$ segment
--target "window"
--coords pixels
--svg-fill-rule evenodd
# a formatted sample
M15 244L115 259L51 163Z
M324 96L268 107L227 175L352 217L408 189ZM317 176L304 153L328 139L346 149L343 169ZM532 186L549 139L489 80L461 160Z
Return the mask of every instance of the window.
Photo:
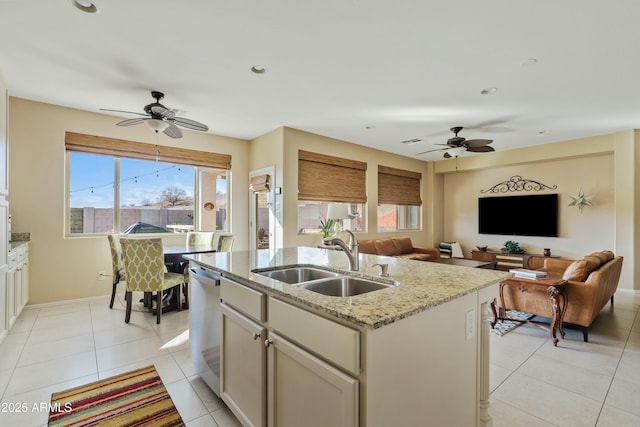
M299 233L322 233L321 222L327 218L327 214L329 202L311 201L298 200L298 219ZM349 203L349 213L350 219L342 219L342 225L344 229L348 229L354 231L365 231L364 220L365 204L359 203Z
M298 169L298 229L300 233L321 233L321 224L326 218L329 203L345 203L349 205L349 220L343 220L343 227L355 231L365 231L365 220L364 215L367 198L366 193L366 174L367 164L363 162L299 150Z
M80 235L110 233L116 230L126 233L173 233L194 230L227 230L227 218L228 168L205 167L206 163L223 166L227 163L203 162L202 159L212 154L132 142L67 133L68 169L68 213L67 235ZM197 156L196 166L187 164L190 156ZM179 164L170 160L180 160Z
M420 229L420 223L421 199L420 195L422 174L378 165L378 193L377 226L378 232Z

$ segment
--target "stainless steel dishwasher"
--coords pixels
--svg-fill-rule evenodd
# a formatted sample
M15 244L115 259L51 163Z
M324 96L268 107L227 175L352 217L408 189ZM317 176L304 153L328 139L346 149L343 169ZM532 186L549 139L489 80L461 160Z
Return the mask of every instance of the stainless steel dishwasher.
M216 395L220 396L220 345L221 323L220 298L220 274L204 268L191 266L189 270L190 304L190 345L191 359L197 372Z

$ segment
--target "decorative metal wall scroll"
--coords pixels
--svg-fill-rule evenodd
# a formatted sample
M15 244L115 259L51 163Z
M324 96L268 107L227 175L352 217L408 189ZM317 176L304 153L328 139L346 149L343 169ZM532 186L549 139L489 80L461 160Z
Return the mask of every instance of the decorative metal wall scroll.
M515 175L505 181L501 182L486 190L480 190L481 193L500 193L524 191L542 191L549 188L550 190L557 189L557 185L549 186L534 180L525 179L518 175Z

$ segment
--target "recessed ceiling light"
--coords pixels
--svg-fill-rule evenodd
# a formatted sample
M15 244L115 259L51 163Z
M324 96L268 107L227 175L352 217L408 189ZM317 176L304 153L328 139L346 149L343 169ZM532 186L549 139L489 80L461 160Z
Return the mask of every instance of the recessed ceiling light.
M371 130L375 128L376 127L372 125L368 125L364 127L366 128L364 129Z
M266 68L263 66L259 65L255 65L251 67L251 71L256 74L262 74L266 72Z
M537 63L537 59L533 58L528 58L530 59L526 59L520 62L520 66L523 67L532 66L536 64Z
M551 130L543 130L538 132L537 136L545 136L549 134L550 132L551 134Z
M498 88L494 87L490 87L483 89L481 92L481 94L485 95L489 94L493 94L497 92Z
M94 5L92 1L88 0L71 0L71 2L74 6L75 7L80 10L87 13L96 13L98 12L98 8Z

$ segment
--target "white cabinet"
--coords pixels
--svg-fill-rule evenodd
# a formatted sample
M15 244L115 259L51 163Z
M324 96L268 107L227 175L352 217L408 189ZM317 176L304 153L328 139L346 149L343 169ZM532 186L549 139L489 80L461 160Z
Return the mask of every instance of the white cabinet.
M7 327L10 328L28 301L29 288L28 277L28 247L26 244L8 252L8 269L6 275L6 300L5 304L6 310L6 319Z
M16 303L19 295L17 283L19 278L18 271L18 254L14 251L10 251L9 254L8 265L8 269L6 277L7 286L6 299L6 315L8 328L11 328L17 317L18 313L18 307Z
M249 426L266 426L266 350L263 339L266 335L264 327L222 303L222 314L221 397L243 424Z
M223 278L221 282L222 315L221 370L221 397L243 425L279 427L298 426L357 426L359 418L359 382L356 376L360 369L360 332L273 298L269 298L267 311L265 294L243 285ZM353 376L342 371L354 372Z
M268 369L268 408L269 426L287 427L308 426L330 426L335 427L358 426L359 384L358 380L344 373L298 346L281 337L277 333L269 332Z

